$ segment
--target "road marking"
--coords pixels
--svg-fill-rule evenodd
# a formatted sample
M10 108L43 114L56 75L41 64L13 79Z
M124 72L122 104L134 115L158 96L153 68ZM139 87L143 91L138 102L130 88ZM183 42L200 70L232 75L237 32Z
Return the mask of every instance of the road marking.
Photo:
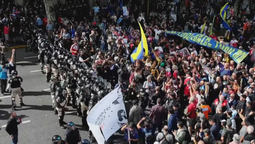
M65 112L65 114L69 114L76 113L76 111L73 111L69 112Z
M41 91L47 91L45 92L50 91L50 89L49 87L48 89L44 89Z
M30 73L42 72L40 71L42 70L32 70L34 71L30 71Z
M16 64L20 64L29 63L34 63L30 61L19 61L17 62L16 63Z
M31 122L31 120L26 120L28 121L22 121L21 125L22 124L23 124ZM2 128L4 128L8 125L3 125Z
M27 57L24 57L24 59L29 59L38 58L38 56L31 56Z
M0 97L0 99L3 99L11 97L12 96L2 96L4 97Z

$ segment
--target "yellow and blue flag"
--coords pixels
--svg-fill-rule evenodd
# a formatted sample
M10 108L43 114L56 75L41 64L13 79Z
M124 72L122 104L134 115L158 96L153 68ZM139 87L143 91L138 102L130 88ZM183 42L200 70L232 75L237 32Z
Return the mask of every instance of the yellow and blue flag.
M229 30L231 30L230 26L229 25L226 20L227 12L227 10L229 7L228 3L227 3L221 8L220 15L223 21L222 22L222 23L224 27L225 28Z
M147 39L145 35L142 27L138 21L138 23L140 28L141 34L141 40L138 46L133 52L131 55L131 60L133 63L136 59L137 60L143 59L144 56L147 57L149 52L148 50L148 46Z
M237 64L241 63L247 56L249 53L240 49L235 48L229 45L227 45L220 43L217 41L216 41L210 37L207 36L203 34L197 33L185 33L174 31L166 31L165 33L168 35L175 35L180 37L192 43L199 45L216 50L221 50L228 54Z

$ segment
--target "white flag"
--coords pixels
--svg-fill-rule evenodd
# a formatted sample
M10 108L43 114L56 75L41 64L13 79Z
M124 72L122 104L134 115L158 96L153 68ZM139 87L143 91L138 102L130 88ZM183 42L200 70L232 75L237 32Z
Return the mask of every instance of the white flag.
M104 142L108 140L110 136L111 136L124 125L127 123L127 118L122 92L120 86L112 91L108 94L95 105L88 114L87 121L88 124L90 129L98 143L99 144L104 144Z

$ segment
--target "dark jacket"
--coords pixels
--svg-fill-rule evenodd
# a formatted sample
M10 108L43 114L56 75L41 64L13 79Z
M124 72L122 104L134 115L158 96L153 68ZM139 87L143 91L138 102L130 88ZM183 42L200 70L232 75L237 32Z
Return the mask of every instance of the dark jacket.
M8 121L7 125L5 129L8 134L11 135L18 134L18 129L17 125L21 124L18 122L17 122L16 118L10 118Z
M80 134L78 130L79 129L74 129L76 130L68 130L66 134L66 138L65 141L69 143L67 144L78 144L81 140Z
M158 125L163 124L161 123L165 120L166 116L166 111L164 107L160 105L157 105L153 106L151 110L150 117L153 123L153 124Z
M133 122L135 125L141 120L144 115L143 110L140 106L134 105L133 105L130 110L129 113L129 122Z

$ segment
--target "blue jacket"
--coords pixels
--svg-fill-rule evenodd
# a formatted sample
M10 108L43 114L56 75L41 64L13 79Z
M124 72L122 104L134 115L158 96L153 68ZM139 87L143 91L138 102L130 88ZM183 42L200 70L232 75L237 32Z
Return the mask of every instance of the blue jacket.
M174 114L170 115L168 122L168 132L171 133L173 132L171 131L178 130L177 125L177 117L178 119L176 111Z
M6 80L8 77L7 72L8 74L8 68L7 67L3 68L2 67L1 65L0 68L0 79Z

